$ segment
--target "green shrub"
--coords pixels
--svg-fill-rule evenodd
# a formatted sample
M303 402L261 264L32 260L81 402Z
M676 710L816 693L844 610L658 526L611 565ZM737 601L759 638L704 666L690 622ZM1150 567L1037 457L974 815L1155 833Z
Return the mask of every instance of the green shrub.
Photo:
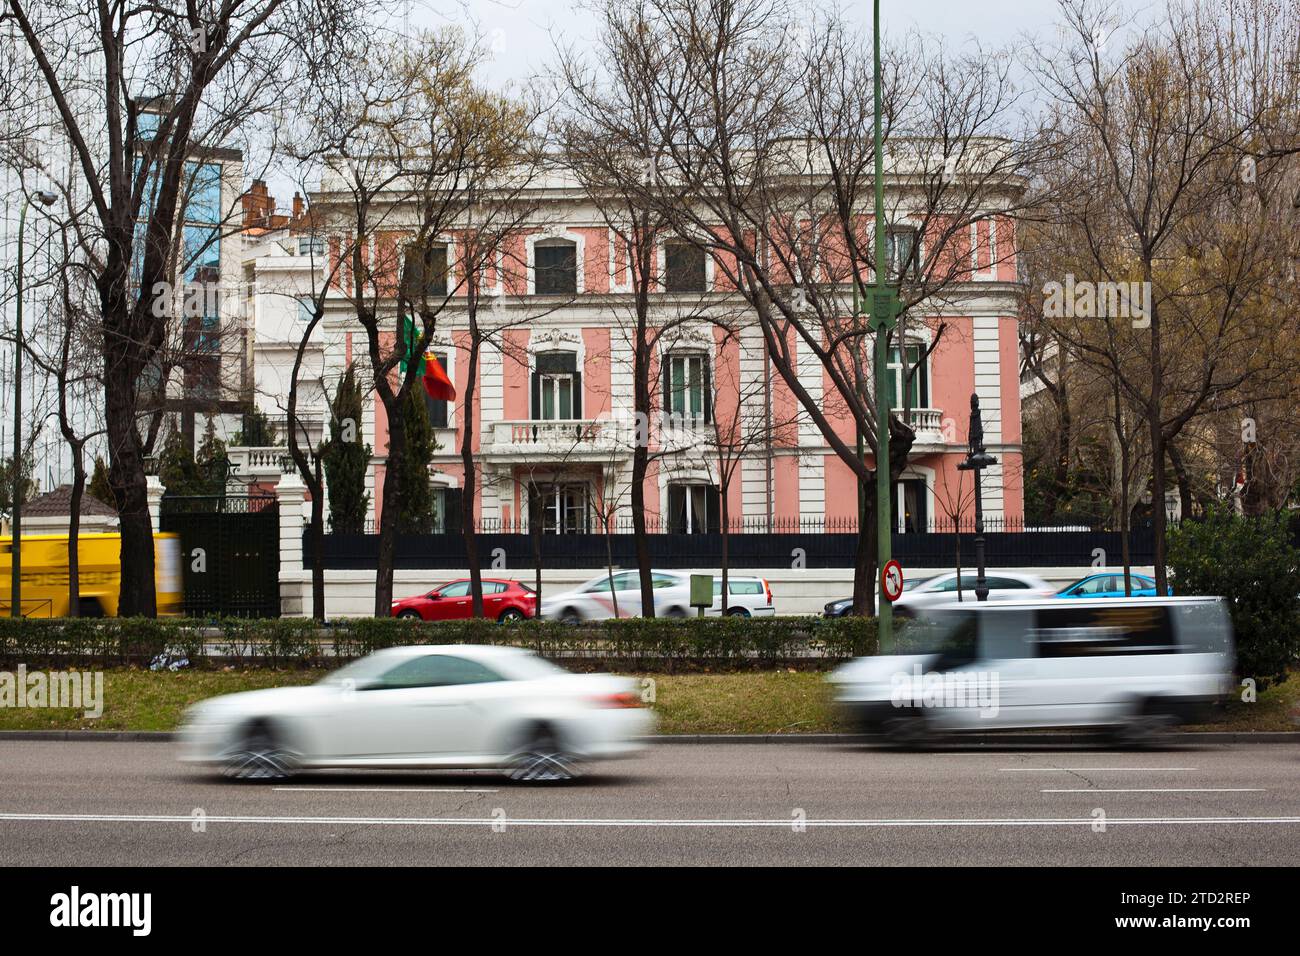
M485 620L433 622L371 618L343 619L321 625L309 619L260 620L233 618L202 621L174 619L110 619L0 620L0 661L16 662L69 657L110 665L147 664L161 655L187 658L192 664L281 665L336 664L388 647L417 644L495 644L528 647L544 657L672 666L675 662L700 661L764 666L801 661L830 662L876 652L876 620L869 618L782 617L766 619L710 617L684 619L629 619L568 625L540 620L504 625Z
M1174 575L1173 586L1178 595L1222 595L1228 602L1236 638L1238 673L1255 679L1260 688L1286 680L1288 665L1296 658L1300 628L1300 552L1292 546L1286 518L1281 512L1261 517L1241 517L1223 508L1214 510L1202 521L1189 521L1172 530L1169 537L1168 563Z

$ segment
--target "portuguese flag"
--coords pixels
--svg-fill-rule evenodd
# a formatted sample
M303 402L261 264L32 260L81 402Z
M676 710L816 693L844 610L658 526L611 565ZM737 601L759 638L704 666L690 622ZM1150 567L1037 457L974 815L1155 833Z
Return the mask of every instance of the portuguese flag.
M456 400L456 389L436 356L427 352L419 360L419 371L425 391L432 399L447 401ZM412 320L403 317L402 328L406 346L400 366L404 373L410 356L418 345L420 334Z

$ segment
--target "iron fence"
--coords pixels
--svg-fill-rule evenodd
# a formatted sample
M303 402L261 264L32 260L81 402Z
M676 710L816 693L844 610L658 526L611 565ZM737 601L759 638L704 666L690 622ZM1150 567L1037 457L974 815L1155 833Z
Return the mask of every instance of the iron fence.
M517 533L483 532L476 536L481 567L523 569L538 566L557 569L636 566L635 536L626 533L532 535ZM1116 566L1120 561L1122 534L1113 531L1067 530L985 531L986 566L990 567L1047 567ZM731 568L853 568L858 541L857 533L795 530L725 535L726 563ZM897 533L892 536L892 555L909 568L943 568L974 563L974 534L950 532ZM645 540L652 565L667 568L720 567L723 563L724 536L719 533L688 534L650 533ZM468 562L463 535L457 534L398 535L394 566L404 569L464 569ZM377 563L378 535L325 535L323 557L326 569L373 569ZM1130 560L1135 565L1150 564L1154 558L1152 529L1144 527L1130 532ZM309 534L304 533L304 561L314 561L314 548Z

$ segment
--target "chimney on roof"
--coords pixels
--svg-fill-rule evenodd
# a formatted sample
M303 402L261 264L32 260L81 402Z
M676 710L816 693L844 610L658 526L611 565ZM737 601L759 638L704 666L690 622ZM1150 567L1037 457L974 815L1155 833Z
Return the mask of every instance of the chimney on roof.
M275 199L269 194L265 180L254 180L250 189L242 198L242 208L243 214L242 225L245 230L271 227L275 204Z
M301 195L295 190L292 203L292 219L296 221L302 217L304 210L304 201Z

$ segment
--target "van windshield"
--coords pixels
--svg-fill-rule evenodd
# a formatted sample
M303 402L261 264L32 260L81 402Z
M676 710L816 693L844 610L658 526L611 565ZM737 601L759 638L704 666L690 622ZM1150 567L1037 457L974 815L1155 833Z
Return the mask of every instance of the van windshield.
M926 612L916 619L904 622L898 629L891 653L903 655L939 655L939 663L954 666L976 660L978 653L978 620L974 611L957 609Z

